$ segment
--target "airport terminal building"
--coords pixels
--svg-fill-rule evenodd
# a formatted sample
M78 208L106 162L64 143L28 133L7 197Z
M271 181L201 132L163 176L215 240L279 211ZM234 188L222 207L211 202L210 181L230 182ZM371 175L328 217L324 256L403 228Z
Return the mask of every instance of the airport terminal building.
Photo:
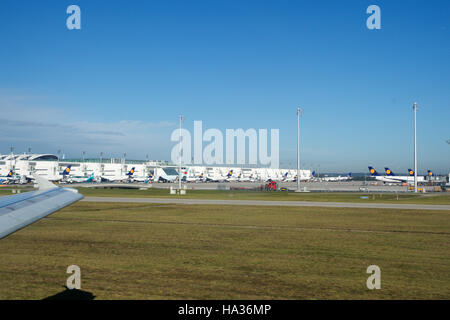
M11 170L16 177L25 178L31 178L34 172L51 181L57 181L62 180L63 176L62 172L70 166L70 177L86 177L93 174L97 181L105 180L118 181L128 178L127 174L132 170L135 181L144 180L149 177L154 181L166 181L178 176L178 166L164 161L148 161L117 159L60 159L55 154L11 154L7 155L0 155L0 177L6 177ZM289 169L257 168L213 166L186 166L182 165L182 175L186 181L193 181L197 178L202 177L213 179L219 179L227 176L234 181L259 181L293 179L297 176L297 169ZM300 170L300 180L308 180L312 178L311 170Z

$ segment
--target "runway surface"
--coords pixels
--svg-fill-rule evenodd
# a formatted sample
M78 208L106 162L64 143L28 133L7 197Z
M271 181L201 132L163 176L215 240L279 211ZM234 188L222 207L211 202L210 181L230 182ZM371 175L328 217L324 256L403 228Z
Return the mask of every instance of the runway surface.
M285 206L318 207L356 208L366 208L414 210L450 210L450 205L436 205L414 204L401 204L379 203L359 203L337 202L288 201L272 201L250 200L223 200L201 199L157 198L132 198L110 197L86 197L80 201L95 202L110 202L133 203L146 203L173 204L196 205L233 205L256 206Z

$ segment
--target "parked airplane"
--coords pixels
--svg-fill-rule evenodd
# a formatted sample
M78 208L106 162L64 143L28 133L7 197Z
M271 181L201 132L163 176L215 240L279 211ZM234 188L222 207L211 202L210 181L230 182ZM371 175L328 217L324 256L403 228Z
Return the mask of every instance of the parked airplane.
M6 176L1 176L0 178L9 178L13 176L14 174L13 170L10 170Z
M414 181L414 171L410 169L408 169L408 176L399 176L395 175L393 171L386 167L385 170L386 175L390 178L393 179L397 180L400 182L404 182L413 183ZM417 176L417 182L422 182L425 180L423 176Z
M80 183L91 182L95 182L95 176L93 171L90 176L69 176L66 180L67 183Z
M390 169L386 167L385 170L385 176L380 176L376 170L372 167L369 166L369 171L372 177L375 177L376 180L381 181L384 183L410 183L414 182L414 171L410 169L408 169L409 176L396 176ZM417 178L417 182L422 182L424 181L424 177L422 176L418 176Z
M68 179L70 175L72 165L67 165L65 169L61 172L56 174L57 175L50 175L45 178L47 180L51 182L67 182L66 179ZM34 175L26 175L25 179L26 178L29 181L34 180Z
M203 173L199 175L193 171L192 171L188 168L186 168L182 173L182 181L185 182L194 183L201 182L203 178Z
M323 181L330 182L334 182L347 181L352 179L351 174L352 173L348 173L348 175L344 177L340 176L336 177L327 177L319 178Z
M207 174L206 179L207 182L229 182L231 177L232 177L233 171L234 170L230 170L226 175L218 174L214 173L213 175ZM236 180L233 176L233 181L237 181Z
M135 167L132 167L125 175L111 176L113 177L105 176L101 176L101 180L104 181L110 182L125 181L131 181L133 177L133 175L135 171Z
M62 173L61 171L61 175L64 177L68 177L70 173L72 165L68 165Z
M285 172L285 173L282 178L281 181L284 182L291 182L296 181L297 177L298 176L291 176L289 172Z
M182 181L187 182L194 183L201 182L201 180L200 176L191 176L185 175L182 177Z
M239 181L239 179L240 175L236 176L234 175L233 177L233 170L229 170L226 176L225 181L230 182L234 182Z
M158 181L159 177L158 179L156 175L156 170L150 170L148 175L148 179L143 181L146 183L150 183L156 181Z
M314 171L307 177L302 177L301 175L300 179L301 183L302 181L305 182L312 181L314 178L315 171ZM295 183L297 180L297 176L296 174L294 181Z
M7 184L14 183L18 180L17 179L14 175L14 174L13 170L10 170L6 176L0 176L0 184Z
M153 172L151 172L146 176L134 176L130 179L132 183L133 182L139 182L150 183L148 182L153 181Z
M284 182L297 182L297 175L291 176L285 176L288 174L286 173L283 177L281 181ZM300 181L303 182L301 181L305 182L310 180L310 178L302 178L301 176Z
M371 175L373 177L377 180L382 182L385 183L397 183L402 182L397 180L396 180L392 178L389 178L385 176L380 176L376 170L373 167L369 166L368 168Z
M71 170L72 165L67 165L67 167L60 173L55 176L51 176L47 177L47 180L54 182L64 181L69 177ZM31 174L31 176L27 176L27 178L31 179L35 179L34 178Z
M243 182L256 182L257 180L253 175L253 174L248 175L250 176L244 176L241 174L240 173L238 180L238 181Z

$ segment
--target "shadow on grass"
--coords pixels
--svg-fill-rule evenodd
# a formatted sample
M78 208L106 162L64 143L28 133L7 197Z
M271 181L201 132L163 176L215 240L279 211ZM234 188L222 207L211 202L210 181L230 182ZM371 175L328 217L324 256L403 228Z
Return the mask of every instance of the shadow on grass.
M76 289L69 289L65 286L62 286L66 289L52 296L42 299L45 300L92 300L96 297L90 292Z

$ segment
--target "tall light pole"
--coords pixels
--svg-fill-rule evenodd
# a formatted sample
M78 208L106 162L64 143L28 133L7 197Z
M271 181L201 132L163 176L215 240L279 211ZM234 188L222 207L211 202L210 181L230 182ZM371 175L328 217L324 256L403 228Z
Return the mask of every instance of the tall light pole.
M302 110L299 106L297 109L297 191L300 191L300 118Z
M413 106L414 114L414 192L416 193L418 192L417 187L417 148L416 129L416 113L418 108L417 103L418 102L414 102Z
M13 163L15 164L16 163L14 155L14 147L12 146L10 147L11 153L11 158L15 161ZM13 171L14 169L14 164L13 166Z
M181 114L179 117L179 148L180 146L179 153L179 188L181 191L181 168L182 156L181 158L182 152L181 138L182 132L182 125L183 117Z

